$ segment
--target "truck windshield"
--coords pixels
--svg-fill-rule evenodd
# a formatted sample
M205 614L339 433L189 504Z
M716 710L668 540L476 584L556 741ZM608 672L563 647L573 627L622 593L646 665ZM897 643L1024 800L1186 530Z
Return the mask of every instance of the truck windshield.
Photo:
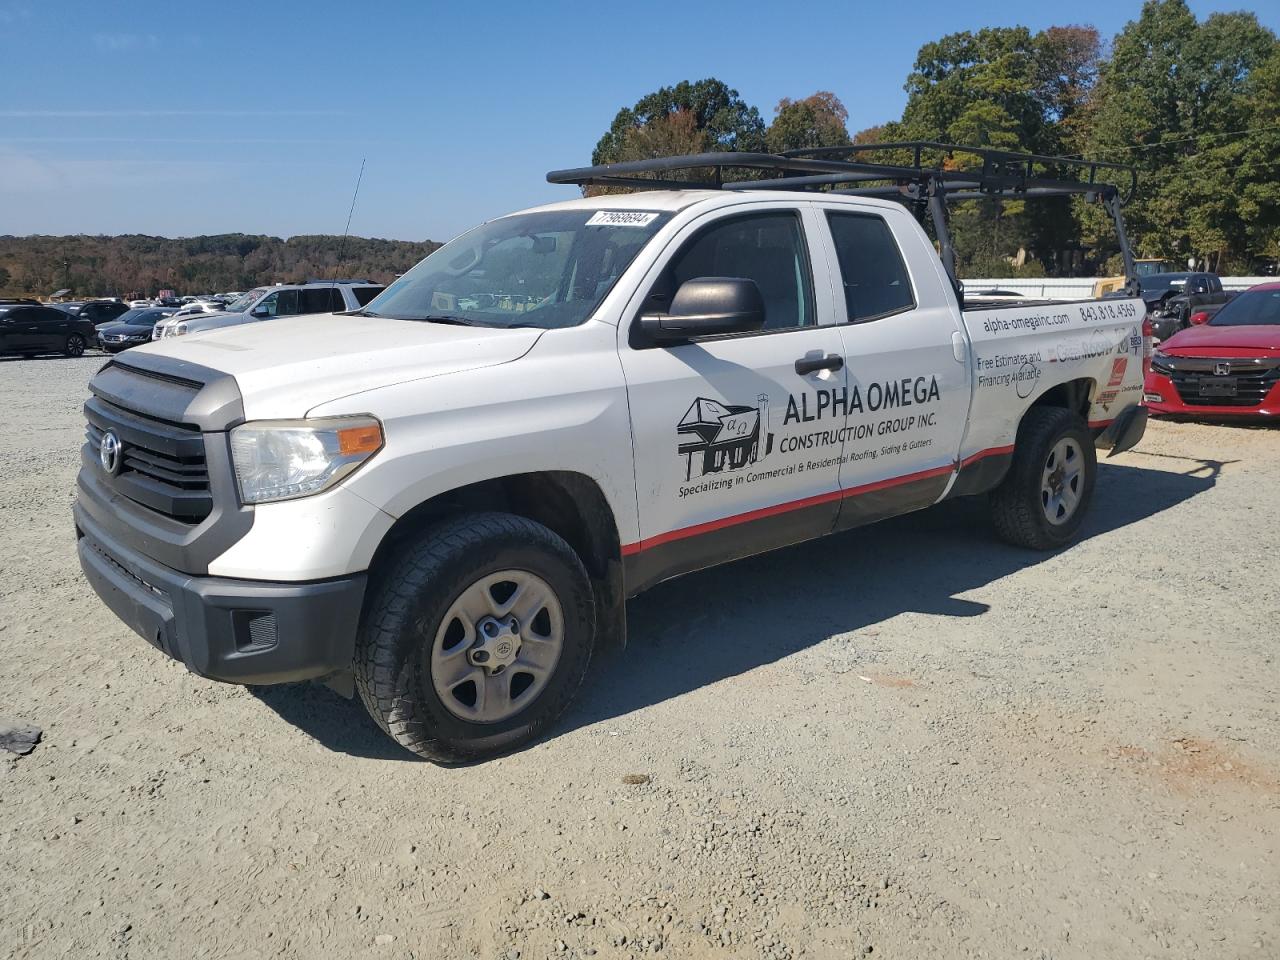
M364 313L391 318L498 327L529 326L549 329L579 325L588 318L638 252L670 218L670 214L644 211L571 210L522 214L491 221L459 237L430 255L369 303Z
M1213 326L1258 325L1273 325L1280 326L1280 289L1245 291L1229 302L1208 321Z

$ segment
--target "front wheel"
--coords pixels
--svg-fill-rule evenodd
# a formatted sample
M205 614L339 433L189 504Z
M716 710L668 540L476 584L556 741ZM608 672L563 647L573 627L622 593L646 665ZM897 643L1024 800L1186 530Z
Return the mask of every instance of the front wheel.
M426 759L447 763L475 761L503 753L535 738L560 716L580 687L593 651L596 611L590 582L579 558L564 540L544 526L516 515L488 513L461 516L441 523L401 549L376 575L359 631L354 667L357 690L373 718L398 743Z
M69 357L79 357L84 354L86 347L86 342L83 336L74 333L67 336L64 347L64 354Z
M1096 475L1096 452L1092 436L1083 420L1067 409L1055 407L1036 407L1028 411L1019 427L1012 465L1003 482L989 496L994 525L999 536L1013 545L1040 550L1061 548L1072 540L1082 523L1092 496Z

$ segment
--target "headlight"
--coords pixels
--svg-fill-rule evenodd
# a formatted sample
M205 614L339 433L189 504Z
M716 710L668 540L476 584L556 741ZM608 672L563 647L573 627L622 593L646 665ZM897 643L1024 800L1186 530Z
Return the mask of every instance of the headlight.
M167 328L167 335L172 336L179 336L184 335L188 332L188 328L186 322L179 322Z
M232 457L242 502L257 503L306 497L337 484L383 447L382 425L371 416L341 418L289 421L257 421L238 426L231 431Z

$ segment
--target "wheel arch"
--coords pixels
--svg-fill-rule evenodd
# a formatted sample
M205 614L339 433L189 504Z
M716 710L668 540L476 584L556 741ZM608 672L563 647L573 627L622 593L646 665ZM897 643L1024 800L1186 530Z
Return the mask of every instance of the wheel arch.
M986 493L996 488L1002 483L1012 467L1017 440L1021 434L1027 415L1033 410L1044 408L1062 408L1072 411L1087 421L1097 380L1089 377L1082 377L1052 385L1035 397L1022 412L1014 429L1013 444L989 452L973 462L962 463L955 482L947 493L948 498Z
M625 600L620 539L614 514L600 486L588 475L569 471L542 471L494 477L447 491L423 501L401 515L381 539L370 564L371 575L376 575L401 542L420 534L443 519L469 512L496 511L511 513L544 525L565 540L581 559L592 582L597 608L597 648L625 646Z
M1097 381L1090 377L1083 377L1060 383L1048 388L1034 399L1023 415L1023 419L1029 410L1039 407L1061 407L1076 413L1087 421Z

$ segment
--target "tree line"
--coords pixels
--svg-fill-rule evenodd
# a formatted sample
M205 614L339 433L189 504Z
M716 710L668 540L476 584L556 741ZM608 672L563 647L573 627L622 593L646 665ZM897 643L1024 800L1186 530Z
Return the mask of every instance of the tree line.
M764 151L922 140L1127 163L1138 168L1139 190L1125 218L1137 255L1183 263L1192 258L1222 273L1251 274L1274 268L1280 253L1280 41L1249 12L1219 13L1198 21L1184 0L1146 0L1137 19L1128 23L1107 46L1092 26L1064 25L1034 33L1025 27L998 27L954 33L922 45L905 84L907 100L902 116L851 134L847 128L847 111L837 96L825 90L801 99L782 99L769 123L733 89L716 78L664 87L619 112L594 149L594 164L717 150ZM1028 201L981 200L954 205L950 223L962 276L1115 273L1118 244L1103 209L1077 197ZM938 155L934 163L963 163L963 158Z
M47 295L58 289L69 288L75 296L154 296L159 290L170 289L186 294L244 291L263 284L318 278L368 278L385 284L442 245L433 241L417 242L322 235L295 236L286 240L268 236L228 234L177 239L138 235L110 236L0 236L0 295Z

